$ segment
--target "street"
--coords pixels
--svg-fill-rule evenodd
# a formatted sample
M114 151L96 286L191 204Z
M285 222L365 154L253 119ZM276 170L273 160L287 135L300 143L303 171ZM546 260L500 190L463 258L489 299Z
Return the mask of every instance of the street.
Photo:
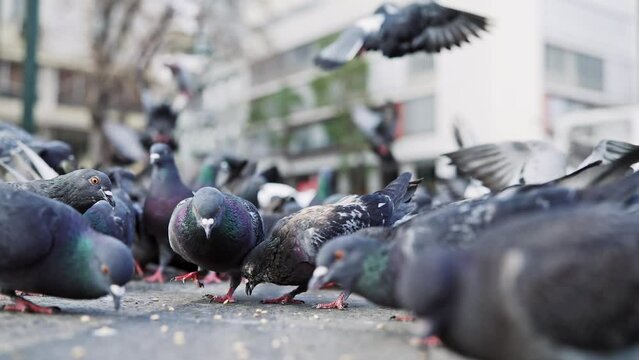
M114 312L110 298L88 301L76 301L37 296L28 298L40 305L55 305L63 308L61 312L52 316L0 313L0 359L205 359L387 359L391 358L406 359L450 360L459 359L443 349L422 350L410 344L419 327L417 323L404 323L388 320L396 311L376 307L357 296L351 296L347 310L320 310L312 308L312 304L331 301L338 295L337 291L309 292L298 297L307 304L299 305L263 305L258 302L262 298L279 295L290 289L269 285L259 285L251 297L245 296L243 284L238 288L236 304L210 304L202 295L206 293L222 294L226 292L226 283L208 286L198 290L193 283L148 284L136 281L127 286L127 292L119 312ZM6 303L6 298L2 298L0 304Z

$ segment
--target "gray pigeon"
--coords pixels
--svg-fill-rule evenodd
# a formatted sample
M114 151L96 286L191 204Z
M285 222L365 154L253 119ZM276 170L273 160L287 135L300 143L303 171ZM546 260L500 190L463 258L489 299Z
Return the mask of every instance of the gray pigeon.
M47 180L34 180L26 182L16 183L8 184L17 189L28 191L56 200L60 201L74 208L81 213L83 213L100 200L105 200L113 206L115 205L112 194L111 188L112 184L108 176L100 171L89 169L81 169Z
M335 282L348 291L354 292L380 305L392 307L399 307L395 294L395 286L405 263L426 248L434 246L461 249L477 246L479 234L515 217L579 206L591 206L603 203L623 203L633 205L639 202L635 195L639 189L639 174L634 174L611 183L595 184L583 190L565 188L552 183L542 186L529 186L478 199L451 204L419 214L408 220L391 228L375 227L363 229L353 234L340 237L333 240L319 251L316 263L317 267L309 284L310 288L319 288L328 283ZM622 168L635 161L638 155L636 151L610 164ZM614 174L615 170L613 166L609 171Z
M119 299L123 294L123 285L130 280L133 274L133 260L130 250L118 240L92 230L79 213L66 205L29 192L21 191L0 183L0 201L3 205L0 210L0 251L3 255L0 259L0 292L15 299L15 304L3 306L5 311L10 311L52 313L54 309L40 307L14 294L16 290L74 299L93 299L111 294L114 298L116 309L119 305Z
M479 33L488 27L487 19L481 16L441 6L432 1L414 3L402 8L389 4L383 4L372 15L359 20L353 25L342 32L338 39L322 50L315 59L315 65L327 70L334 69L348 63L365 50L380 50L384 56L392 58L421 51L432 53L437 53L444 49L450 49L455 46L460 46L474 36L479 37Z
M384 189L364 196L349 196L335 204L309 207L281 219L275 226L269 239L259 244L247 255L242 268L242 274L247 280L246 291L249 296L255 286L266 281L280 285L297 285L297 289L279 298L266 300L262 302L288 304L302 302L294 299L297 294L304 292L315 268L315 256L321 247L335 237L351 233L363 228L373 226L390 226L413 209L407 205L419 181L411 182L411 174L407 172L402 174ZM344 301L347 295L343 294L334 303L318 305L322 308L344 308Z
M240 267L244 258L252 248L264 240L264 231L262 221L256 207L248 201L234 195L221 192L213 187L204 187L195 192L193 197L185 199L175 207L169 225L169 241L172 249L178 254L188 261L198 265L201 270L205 269L217 272L229 272L231 279L230 287L228 293L224 296L206 295L210 300L221 303L234 302L233 293L241 281ZM197 271L177 278L179 280L193 279L199 282L199 276Z
M542 141L530 141L526 142L507 142L479 145L461 149L444 155L450 158L452 163L464 174L481 181L483 185L494 191L498 191L512 185L525 184L539 184L551 181L566 175L567 159L565 154L560 151L550 143ZM634 145L614 140L603 140L594 148L592 154L578 167L581 169L591 164L596 163L606 165L638 147Z
M476 242L483 244L463 253L430 248L408 264L400 281L398 295L403 305L426 320L431 334L439 336L446 346L468 357L493 360L582 359L636 359L639 355L639 307L636 300L639 295L639 226L634 215L619 206L607 205L573 208L521 216L483 233Z
M143 221L145 233L158 250L159 264L157 271L152 276L145 278L149 282L164 282L163 271L175 256L169 244L168 231L169 222L173 211L178 203L187 198L192 196L192 191L182 183L171 149L168 144L158 143L152 146L150 150L150 158L153 167L149 192L144 202L143 215Z

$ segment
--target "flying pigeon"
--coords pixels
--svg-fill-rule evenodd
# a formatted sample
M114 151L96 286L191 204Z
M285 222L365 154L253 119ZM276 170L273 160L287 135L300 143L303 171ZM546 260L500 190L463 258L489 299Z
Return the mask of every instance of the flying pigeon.
M484 144L461 149L457 151L445 154L462 173L481 181L483 185L495 192L512 185L523 184L538 184L550 181L566 175L567 160L565 155L550 143L541 141L529 141L527 142L507 142L492 144ZM607 164L638 147L634 145L614 140L602 140L594 149L591 155L586 159L587 163L582 163L579 168L595 163Z
M428 249L412 260L403 272L398 288L398 296L402 304L427 322L429 334L438 336L446 346L465 356L480 359L508 360L513 359L635 359L639 354L639 307L635 304L639 291L639 265L636 260L639 255L639 226L634 215L619 206L607 205L576 207L517 217L483 233L477 241L481 245L464 252L453 252L442 249Z
M52 199L60 201L74 208L81 213L83 213L100 200L106 200L111 206L115 205L111 188L112 184L108 176L100 171L89 169L82 169L47 180L34 180L26 182L8 184L17 189L29 191Z
M481 16L441 6L433 1L428 1L408 5L402 8L389 4L384 4L375 11L373 15L361 19L341 33L338 39L322 50L315 59L315 64L324 69L329 70L337 68L347 63L366 50L380 50L384 56L391 58L422 51L429 53L438 53L444 48L449 50L455 46L460 46L465 42L470 42L469 38L473 36L479 37L479 33L486 30L488 25L487 19Z
M321 247L335 237L351 233L363 228L373 226L390 226L412 210L408 203L419 181L411 182L411 174L407 172L402 174L381 191L362 196L349 196L335 204L309 207L301 210L280 220L275 226L268 240L259 244L247 255L242 268L242 274L247 279L246 292L250 295L257 284L269 282L281 285L296 285L296 289L280 298L264 300L263 303L300 303L294 296L307 290L307 286L315 267L315 257ZM344 301L347 295L343 293L338 300L330 304L318 305L323 308L344 308Z
M153 145L150 150L150 160L153 167L149 192L144 202L143 215L143 224L146 235L155 245L158 251L159 265L154 275L146 278L147 282L164 282L163 270L169 264L175 255L169 244L168 233L169 222L173 211L180 201L192 196L192 191L183 184L174 160L171 148L167 144L159 143Z
M256 207L248 201L228 193L224 193L212 187L204 187L195 192L194 196L183 200L175 207L169 225L169 241L172 249L186 260L199 266L199 268L217 272L229 272L231 279L229 291L225 296L208 295L210 300L221 303L234 302L233 294L242 279L240 269L244 258L252 248L264 240L264 232L261 218ZM193 279L199 281L197 272L175 278L179 280Z
M66 205L29 192L17 190L9 186L0 184L0 234L0 248L3 255L0 260L0 292L13 298L16 303L4 306L3 310L8 311L52 313L55 309L40 307L14 294L16 290L74 299L93 299L111 294L117 310L124 289L122 287L133 276L133 260L130 250L117 240L92 230L79 213Z

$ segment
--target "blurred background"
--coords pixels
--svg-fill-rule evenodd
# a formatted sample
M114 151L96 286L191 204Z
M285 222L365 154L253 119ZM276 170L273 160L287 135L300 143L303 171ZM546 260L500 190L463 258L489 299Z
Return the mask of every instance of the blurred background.
M549 139L578 159L584 158L599 139L608 138L639 143L639 0L441 0L440 4L487 16L491 23L488 33L462 47L436 55L419 54L391 60L371 52L333 72L324 72L313 66L313 56L355 20L373 12L382 2L370 0L45 0L0 0L0 119L21 125L43 136L70 142L84 167L108 162L110 147L105 124L122 124L142 132L151 116L167 117L176 121L174 136L178 145L178 163L186 180L195 178L203 158L212 154L230 154L255 160L261 169L276 165L285 180L301 189L315 186L318 170L328 167L338 170L337 187L340 193L362 193L382 187L397 170L409 170L428 180L453 174L439 154L457 149L454 133L473 144L495 141ZM411 2L398 0L398 6Z

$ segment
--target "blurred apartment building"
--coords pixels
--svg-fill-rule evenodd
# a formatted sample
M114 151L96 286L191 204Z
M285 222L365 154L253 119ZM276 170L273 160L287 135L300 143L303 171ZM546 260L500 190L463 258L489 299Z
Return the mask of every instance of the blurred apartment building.
M90 40L92 25L90 14L91 2L78 0L64 1L40 1L40 24L38 54L39 69L38 73L36 117L40 133L69 141L76 148L86 148L86 137L84 133L89 129L90 117L85 105L88 76L92 69L90 50ZM26 0L0 0L0 119L20 123L22 116L22 104L24 44L23 28L26 9Z
M91 117L88 105L90 93L89 89L93 78L94 68L92 49L94 31L100 24L96 14L95 0L40 0L39 5L37 99L35 114L39 134L70 142L79 155L87 149L88 135L91 125ZM23 0L0 0L0 120L20 123L23 110L22 106L24 45L24 25L27 1ZM130 86L123 86L112 94L112 107L131 125L139 127L144 125L139 92L135 85L134 79L130 79ZM131 34L143 34L145 23L156 21L150 14L160 13L168 1L152 1L144 2L141 12L145 11L146 18L137 20L130 29ZM129 43L125 43L121 52L122 57L127 54Z
M453 121L459 122L476 143L520 139L552 138L563 115L578 110L629 104L637 101L638 3L634 0L448 0L440 3L488 16L491 21L490 32L460 48L433 56L422 54L389 60L373 52L335 73L324 73L313 66L313 57L334 35L357 19L374 11L379 1L345 0L246 1L244 15L247 24L257 34L246 39L250 52L246 61L221 77L224 81L209 88L210 101L223 97L225 106L232 108L249 107L217 123L216 130L221 137L215 142L225 149L234 148L265 163L278 165L287 177L301 182L325 166L342 169L341 189L362 192L381 186L379 160L361 141L350 120L350 107L358 102L372 108L391 107L397 118L392 121L394 141L392 150L402 169L412 170L421 176L432 177L438 154L456 149L452 131ZM228 87L229 82L237 85L234 91Z

